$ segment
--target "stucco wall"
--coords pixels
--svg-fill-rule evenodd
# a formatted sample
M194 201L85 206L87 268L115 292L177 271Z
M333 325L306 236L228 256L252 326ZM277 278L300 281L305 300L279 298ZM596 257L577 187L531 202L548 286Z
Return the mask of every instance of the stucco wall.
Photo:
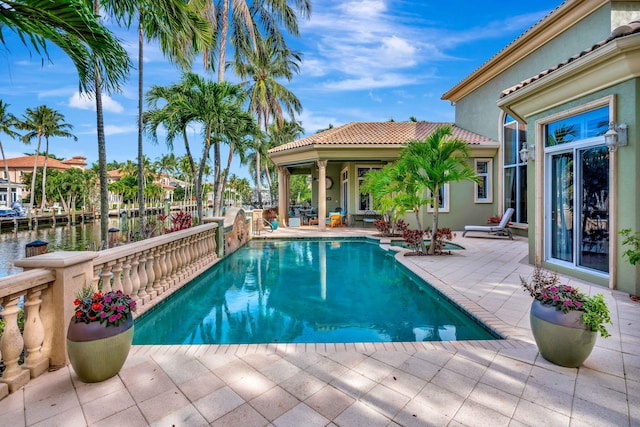
M570 30L558 35L555 39L550 41L542 48L530 54L524 59L511 67L456 103L455 115L456 125L476 133L498 140L500 128L500 109L495 105L502 91L542 71L550 68L560 63L591 46L591 45L608 37L611 31L611 25L608 6L604 6L575 25Z

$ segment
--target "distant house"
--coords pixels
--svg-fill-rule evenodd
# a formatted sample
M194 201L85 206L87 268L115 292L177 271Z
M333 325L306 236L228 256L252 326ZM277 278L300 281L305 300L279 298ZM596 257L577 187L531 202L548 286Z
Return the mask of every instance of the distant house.
M500 215L508 208L516 209L511 226L529 239L529 261L559 272L633 294L640 294L640 270L624 260L619 230L625 228L640 230L640 89L640 2L609 0L567 0L443 95L442 99L455 104L455 130L469 134L473 166L485 177L484 189L469 183L452 184L445 197L451 209L441 215L441 225L459 229L466 224L482 224L491 216ZM281 212L286 212L288 177L292 174L311 174L314 178L314 201L325 213L338 206L357 214L370 207L369 195L359 193L358 184L366 171L394 160L405 139L425 136L424 132L407 135L398 129L409 124L351 123L273 149L268 153L279 169ZM411 124L415 129L425 125Z
M8 186L6 182L9 180L14 184L11 184L13 195L11 201L21 201L24 196L28 196L28 192L24 194L24 190L28 190L27 186L23 185L23 175L27 173L31 174L33 171L35 155L24 156L6 159L6 164L9 170L9 175L6 177L5 162L0 158L0 176L3 178L0 181L0 205L6 204ZM51 158L47 158L47 170L58 170L62 171L72 168L78 168L85 171L87 165L85 156L75 156L70 159L61 161ZM37 161L37 168L44 168L44 155L39 155ZM3 185L2 180L5 181Z
M23 192L26 186L21 183L10 181L6 179L0 179L0 206L5 207L10 207L15 201L21 202L23 197L22 198ZM8 196L9 188L11 188L11 197Z

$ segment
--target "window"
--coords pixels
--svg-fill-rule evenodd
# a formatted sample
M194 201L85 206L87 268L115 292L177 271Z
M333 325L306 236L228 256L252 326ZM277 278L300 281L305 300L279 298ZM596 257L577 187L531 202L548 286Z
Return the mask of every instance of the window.
M450 197L449 184L446 184L439 189L439 196L440 200L438 212L449 212L450 208ZM427 212L433 212L433 206L429 204L427 207ZM428 196L430 197L432 193L428 192Z
M514 222L519 223L527 223L527 163L522 162L519 155L519 151L523 144L526 144L526 126L519 123L507 114L503 127L503 184L504 210L510 208L514 208Z
M475 159L474 163L476 174L480 180L476 183L474 183L474 203L492 203L492 182L491 178L492 174L492 159Z
M380 166L357 166L357 184L358 188L356 190L359 195L358 204L356 207L356 210L361 213L373 209L373 199L371 194L367 193L361 193L359 189L363 182L366 175L369 171L383 168Z

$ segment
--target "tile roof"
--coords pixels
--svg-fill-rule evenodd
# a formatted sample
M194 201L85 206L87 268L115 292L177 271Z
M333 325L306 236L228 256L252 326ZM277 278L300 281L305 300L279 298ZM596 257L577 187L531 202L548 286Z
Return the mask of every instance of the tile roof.
M634 34L640 33L640 21L636 20L629 23L629 24L618 27L613 30L608 38L599 42L562 62L527 79L503 91L499 97L502 98L521 89L530 84L538 80L577 60L600 48L617 39Z
M7 166L10 168L20 169L24 169L33 168L34 164L34 156L30 155L29 156L25 156L6 159ZM73 167L50 157L47 161L47 168L65 170ZM44 167L44 156L39 154L37 161L37 167ZM0 168L4 166L5 163L0 158Z
M86 161L86 157L82 156L74 156L70 159L62 161L62 163L70 165L81 166L83 167L87 165Z
M483 143L491 143L496 142L491 139L463 129L451 123L421 122L353 122L342 126L326 130L315 134L271 149L268 153L276 153L305 147L330 146L342 147L349 146L374 146L403 145L414 139L423 139L435 130L438 126L448 125L452 127L453 136L461 139L472 145L479 145Z

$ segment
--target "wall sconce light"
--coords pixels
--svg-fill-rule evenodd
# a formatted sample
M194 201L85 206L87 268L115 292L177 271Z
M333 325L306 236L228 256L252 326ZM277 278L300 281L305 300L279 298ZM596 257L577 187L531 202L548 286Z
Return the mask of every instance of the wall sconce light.
M628 125L624 123L618 125L613 121L609 123L609 128L604 135L605 139L605 143L611 152L616 151L619 146L628 146Z
M520 158L523 163L525 163L528 161L534 161L535 159L535 144L527 145L526 141L522 143L522 148L519 152Z

